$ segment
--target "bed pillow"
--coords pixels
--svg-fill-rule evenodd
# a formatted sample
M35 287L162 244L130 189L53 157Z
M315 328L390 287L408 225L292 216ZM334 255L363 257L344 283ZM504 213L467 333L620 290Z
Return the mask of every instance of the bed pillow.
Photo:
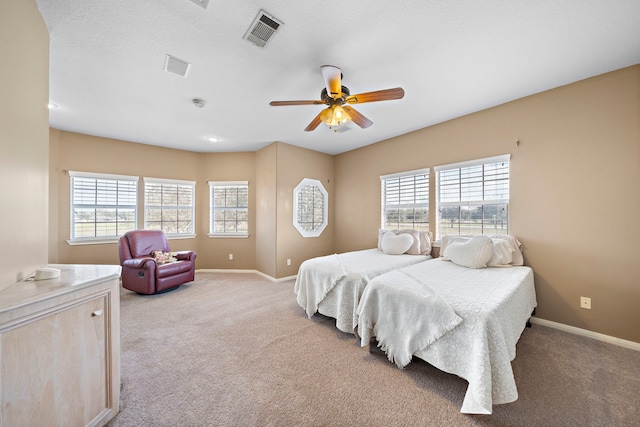
M386 254L397 255L405 253L413 244L413 237L408 234L400 234L396 235L393 231L388 231L383 235L381 243L382 247L382 251Z
M416 230L410 229L403 230L398 230L395 234L407 234L413 237L413 242L410 248L406 252L407 254L414 255L420 255L422 247L421 246L420 232Z
M477 236L465 241L455 241L448 244L444 254L444 260L449 260L458 265L470 268L485 268L493 255L493 243L492 239L486 236Z
M511 249L511 256L512 258L511 265L520 266L524 265L524 261L522 253L522 245L514 236L510 235L493 235L489 237L494 240L499 240L506 241L509 245Z
M493 246L493 254L487 265L487 266L492 267L506 267L511 266L512 260L512 249L509 243L505 240L492 238Z
M441 239L440 253L440 257L443 257L447 247L450 243L457 242L465 242L471 239L474 236L468 235L444 235Z
M382 251L382 239L385 233L386 233L392 230L383 229L379 229L378 234L378 250Z
M419 232L420 238L420 254L423 255L430 255L432 250L431 241L431 234L430 232L426 232L422 231L424 232Z

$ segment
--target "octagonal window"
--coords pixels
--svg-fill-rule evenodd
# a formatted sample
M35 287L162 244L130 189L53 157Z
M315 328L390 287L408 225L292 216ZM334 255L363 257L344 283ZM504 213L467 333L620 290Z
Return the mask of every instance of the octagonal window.
M293 211L293 224L303 237L316 237L320 235L326 227L328 222L328 194L320 181L308 178L304 178L294 190Z

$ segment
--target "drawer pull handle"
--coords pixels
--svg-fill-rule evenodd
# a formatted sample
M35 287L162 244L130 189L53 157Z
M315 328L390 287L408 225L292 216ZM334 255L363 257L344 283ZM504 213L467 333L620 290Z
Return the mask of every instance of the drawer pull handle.
M101 316L103 314L103 310L102 309L98 309L98 310L93 311L91 315L93 316L91 317Z

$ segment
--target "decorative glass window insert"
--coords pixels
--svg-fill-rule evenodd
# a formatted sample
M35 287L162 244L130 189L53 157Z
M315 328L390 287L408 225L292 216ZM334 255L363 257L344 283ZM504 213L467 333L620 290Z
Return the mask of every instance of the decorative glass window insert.
M436 167L437 207L438 211L437 220L437 239L440 240L445 235L453 235L466 234L471 235L494 234L508 234L509 180L509 163L510 155L505 155L472 161L440 166Z
M249 231L248 206L249 202L248 181L237 181L233 182L225 181L223 182L209 182L210 192L210 235L215 236L240 236L245 237L249 235Z
M194 235L195 193L195 182L152 178L144 178L144 229L159 229L164 231L167 236L175 236Z
M304 237L316 237L320 235L326 227L328 222L328 194L320 181L308 178L304 178L294 189L293 202L293 224L300 234Z
M138 177L89 173L70 171L71 193L71 221L70 242L115 240L126 232L137 228L137 195Z
M382 204L382 212L381 229L413 229L421 231L429 231L429 168L381 176Z

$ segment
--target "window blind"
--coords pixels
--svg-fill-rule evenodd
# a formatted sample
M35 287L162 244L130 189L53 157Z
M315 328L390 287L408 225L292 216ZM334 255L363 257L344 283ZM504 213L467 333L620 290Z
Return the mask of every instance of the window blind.
M169 236L194 234L194 226L195 182L189 181L172 180L151 178L144 178L144 217L145 229L161 229Z
M436 167L437 209L437 240L441 239L445 235L453 235L466 234L471 235L494 234L508 234L509 178L509 155L506 155Z
M210 190L210 235L248 236L248 227L248 206L249 202L248 181L232 182L209 182Z
M71 183L71 228L70 237L71 241L100 240L115 238L122 235L126 232L137 228L137 189L138 177L116 175L98 174L70 171Z
M381 176L382 200L382 229L414 229L422 231L428 231L429 225L429 168L413 171L409 171L397 174Z

